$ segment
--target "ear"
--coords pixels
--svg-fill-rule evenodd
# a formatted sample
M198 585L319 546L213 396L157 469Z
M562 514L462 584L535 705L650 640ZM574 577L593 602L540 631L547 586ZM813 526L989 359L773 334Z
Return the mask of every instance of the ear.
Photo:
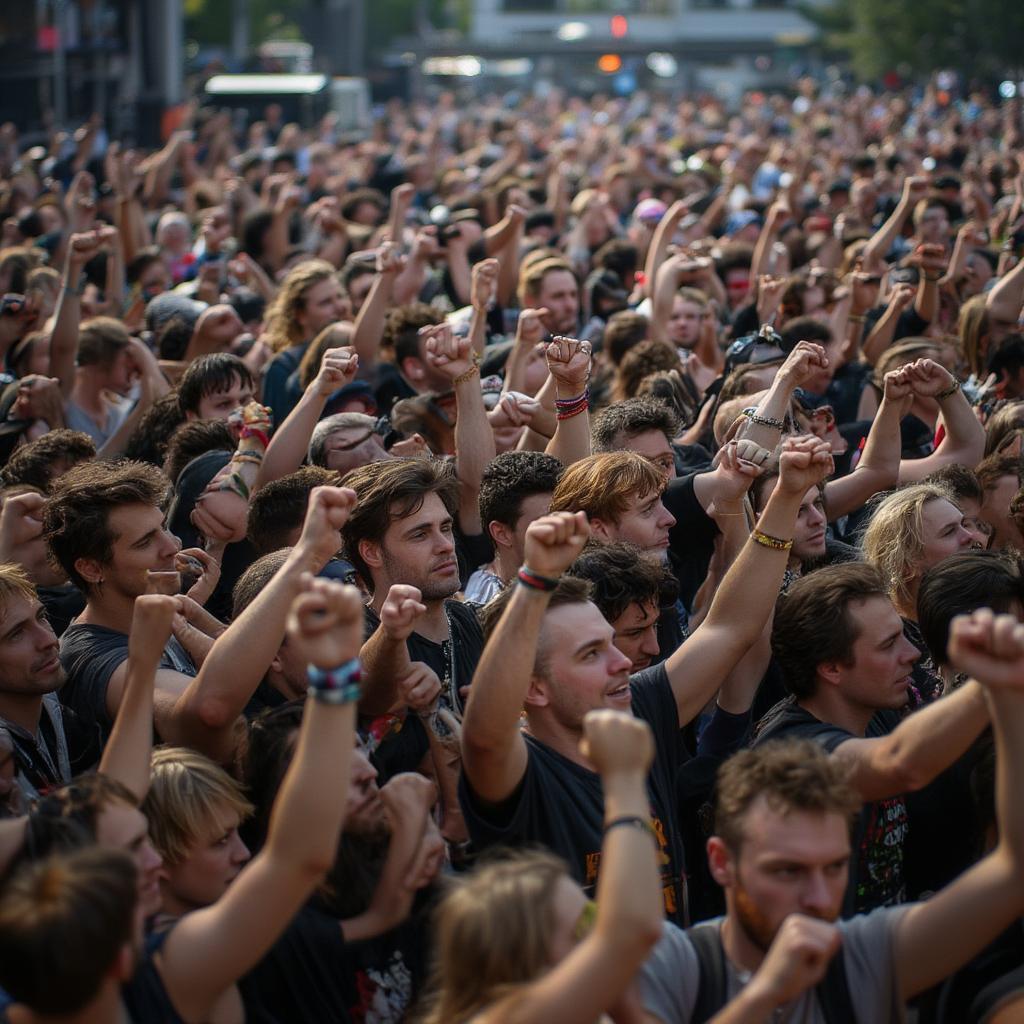
M102 582L103 576L102 566L96 559L80 558L75 561L74 566L75 570L87 583L92 584Z
M360 556L366 564L372 568L379 568L382 564L382 557L381 546L376 542L368 540L361 540L358 544L358 549Z
M523 702L527 708L532 708L539 709L550 705L550 696L548 690L549 685L547 681L538 675L532 674L527 694Z
M422 362L419 358L410 356L405 358L401 361L400 368L402 375L408 380L412 382L422 382L425 377L425 370Z
M283 664L281 658L281 651L280 647L272 659L268 671L270 672L283 673Z
M198 419L197 413L191 410L187 410L185 413L185 421L188 422L194 421Z
M708 840L706 845L709 868L713 878L723 889L731 886L735 878L735 865L732 854L722 839L717 836L711 836Z
M116 957L110 972L117 981L122 984L128 982L135 972L138 957L135 950L130 943L124 943Z
M816 667L816 674L821 679L829 686L836 687L839 685L840 677L843 666L838 661L829 661L820 663Z
M612 543L615 539L612 525L597 517L590 517L590 524L591 534L594 539L604 543Z
M496 546L507 548L511 548L514 543L514 531L505 524L497 521L491 521L487 526L488 533Z

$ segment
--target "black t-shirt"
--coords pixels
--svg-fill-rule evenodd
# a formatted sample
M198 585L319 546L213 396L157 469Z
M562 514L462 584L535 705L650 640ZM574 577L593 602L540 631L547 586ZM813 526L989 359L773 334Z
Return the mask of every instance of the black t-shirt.
M131 1020L140 1024L184 1024L183 1019L178 1013L170 999L155 963L155 957L170 932L147 935L144 954L130 980L122 986L122 998Z
M669 553L671 566L680 586L680 597L687 609L692 610L693 600L706 577L714 549L714 541L719 532L718 527L705 511L696 497L694 489L695 474L671 480L663 495L663 504L676 520L669 534Z
M859 817L854 840L854 854L843 912L844 917L904 902L906 898L903 847L908 828L906 803L902 795L865 803ZM831 754L843 743L857 737L838 726L821 721L796 703L795 698L789 697L772 709L758 725L754 747L770 740L791 737L812 739ZM880 711L870 721L866 735L869 739L889 734L899 722L898 712Z
M60 638L73 619L80 615L85 606L85 595L70 583L51 587L36 587L37 594L46 611L47 617L57 637Z
M128 657L128 635L102 626L73 623L60 639L60 658L67 675L67 681L60 693L61 702L72 709L87 727L98 725L105 743L112 729L113 721L107 710L106 693L112 675ZM165 646L158 668L174 670L184 675L195 677L197 670L191 658L173 635Z
M478 850L497 845L521 846L540 842L568 862L571 875L593 896L599 872L603 834L604 802L600 776L567 758L528 734L524 734L528 755L525 773L515 792L499 806L486 805L473 792L463 772L459 784L460 803L473 844ZM659 842L662 883L666 917L682 925L685 915L685 874L682 843L676 808L675 780L680 761L678 709L664 666L658 665L636 674L631 679L632 713L650 724L655 736L655 758L648 779L652 819Z

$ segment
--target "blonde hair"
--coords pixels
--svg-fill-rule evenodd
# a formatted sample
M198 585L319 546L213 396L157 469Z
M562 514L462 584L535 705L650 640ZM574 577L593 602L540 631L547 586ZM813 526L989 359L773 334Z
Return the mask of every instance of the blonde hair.
M564 472L553 494L550 511L584 511L589 516L616 524L634 500L663 492L665 484L664 476L646 458L632 451L617 451L592 455L576 462Z
M296 313L304 308L306 293L312 287L336 275L336 269L325 260L312 259L304 261L289 271L267 312L264 340L277 352L303 343L306 339L296 318Z
M39 600L36 590L31 580L21 565L14 563L0 563L0 623L6 615L7 604L12 597L22 597L31 604ZM34 488L23 488L16 493L34 492ZM14 492L14 488L4 492L5 496L9 496Z
M153 751L151 762L151 785L141 808L147 817L152 842L167 864L176 865L184 861L195 843L211 837L214 816L225 811L235 812L242 821L253 813L254 807L245 797L238 783L213 761L193 750L181 747L161 747Z
M944 499L956 505L953 495L944 488L928 482L904 487L888 495L879 502L863 535L862 544L865 559L881 572L890 595L896 604L905 608L913 604L913 583L920 571L919 564L925 541L923 518L924 508L933 501Z
M436 914L436 956L431 998L421 1024L464 1024L482 1010L513 994L517 988L538 978L550 965L550 939L554 929L554 893L559 880L568 876L564 863L548 852L534 851L518 853L479 868L465 879L451 885Z
M957 325L957 331L969 369L981 379L986 375L985 359L990 329L990 324L986 306L986 294L974 296L964 302L960 308Z
M555 256L547 256L530 262L524 260L521 266L517 291L520 307L525 308L533 304L538 298L544 278L551 272L562 271L572 274L575 279L571 265L561 257Z

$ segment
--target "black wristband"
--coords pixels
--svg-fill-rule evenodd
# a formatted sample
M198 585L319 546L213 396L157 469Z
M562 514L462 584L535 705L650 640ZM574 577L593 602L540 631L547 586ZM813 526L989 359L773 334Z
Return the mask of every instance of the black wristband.
M631 827L644 831L657 838L655 831L650 821L650 819L638 816L623 816L614 819L603 826L605 836L612 830L619 827Z

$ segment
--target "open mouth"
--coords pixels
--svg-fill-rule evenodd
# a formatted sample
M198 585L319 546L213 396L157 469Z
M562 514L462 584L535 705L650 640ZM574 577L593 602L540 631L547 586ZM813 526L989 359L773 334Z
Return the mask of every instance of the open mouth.
M620 703L627 704L631 703L631 692L628 680L621 685L613 689L606 692L606 699L614 703Z

